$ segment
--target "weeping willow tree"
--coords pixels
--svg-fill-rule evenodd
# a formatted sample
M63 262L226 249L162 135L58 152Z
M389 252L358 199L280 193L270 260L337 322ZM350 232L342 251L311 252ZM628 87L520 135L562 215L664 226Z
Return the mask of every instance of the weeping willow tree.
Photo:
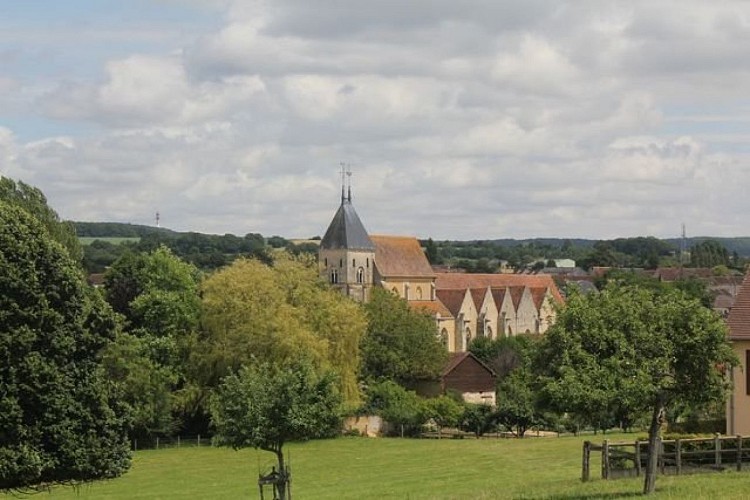
M347 407L355 407L359 401L356 375L359 365L358 345L366 327L366 319L359 305L326 286L319 279L313 262L303 257L294 258L282 253L270 267L254 259L241 259L208 278L202 286L202 337L196 350L198 373L202 373L203 384L215 387L223 376L236 372L242 366L250 366L261 361L280 366L286 366L303 356L309 359L321 370L335 370L340 391Z

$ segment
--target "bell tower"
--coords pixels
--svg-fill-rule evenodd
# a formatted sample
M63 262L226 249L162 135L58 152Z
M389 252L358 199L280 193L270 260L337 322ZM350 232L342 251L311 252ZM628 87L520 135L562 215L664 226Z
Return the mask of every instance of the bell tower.
M334 216L321 242L319 253L319 273L326 281L346 295L362 302L368 301L373 282L374 270L375 246L368 235L352 204L351 185L351 171L342 164L341 204Z

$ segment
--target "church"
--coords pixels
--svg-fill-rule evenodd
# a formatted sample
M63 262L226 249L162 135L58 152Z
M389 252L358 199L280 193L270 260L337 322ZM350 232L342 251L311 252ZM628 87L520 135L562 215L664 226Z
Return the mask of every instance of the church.
M522 334L543 334L555 320L555 303L562 303L563 299L550 275L436 273L430 265L418 239L412 236L369 235L352 204L351 186L346 194L342 185L341 203L321 242L319 252L319 272L322 277L345 295L362 302L368 301L373 287L383 287L407 301L412 309L425 311L435 319L437 334L449 352L465 352L471 340L477 337L497 338Z

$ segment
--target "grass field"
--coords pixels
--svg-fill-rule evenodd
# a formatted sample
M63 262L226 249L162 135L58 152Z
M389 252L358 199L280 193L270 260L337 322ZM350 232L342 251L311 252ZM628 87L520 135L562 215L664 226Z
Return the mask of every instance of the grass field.
M639 496L643 481L637 478L608 481L598 479L599 462L592 460L593 482L580 483L581 438L567 437L516 440L508 439L426 440L347 438L290 445L289 449L293 477L292 492L294 500L327 499L492 499L513 498L530 499L623 498ZM226 499L259 498L256 482L259 466L270 469L272 454L264 452L203 447L184 447L156 450L138 451L134 456L132 469L124 477L76 488L57 488L33 497L41 499ZM727 473L658 478L655 498L690 499L750 498L750 473ZM619 436L607 436L616 441Z
M81 245L90 245L94 241L98 240L110 243L116 245L125 242L132 242L136 243L140 241L140 237L79 237L78 239Z

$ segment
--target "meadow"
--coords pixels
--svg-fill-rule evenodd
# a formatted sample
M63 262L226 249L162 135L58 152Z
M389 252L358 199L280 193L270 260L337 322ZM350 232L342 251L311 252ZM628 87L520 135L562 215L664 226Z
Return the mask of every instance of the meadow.
M582 437L557 438L433 440L349 438L294 444L288 446L293 478L292 489L293 498L299 500L322 499L529 499L626 498L640 495L642 478L606 481L599 479L599 460L592 460L592 482L580 482ZM205 446L138 451L134 455L132 468L124 477L77 487L57 487L33 497L40 499L182 499L186 498L219 499L258 498L257 476L260 469L269 470L274 458L270 453L248 449L239 451ZM725 472L714 474L658 478L656 498L750 498L750 473ZM607 435L610 440L633 440L633 435ZM600 442L602 435L585 437Z

